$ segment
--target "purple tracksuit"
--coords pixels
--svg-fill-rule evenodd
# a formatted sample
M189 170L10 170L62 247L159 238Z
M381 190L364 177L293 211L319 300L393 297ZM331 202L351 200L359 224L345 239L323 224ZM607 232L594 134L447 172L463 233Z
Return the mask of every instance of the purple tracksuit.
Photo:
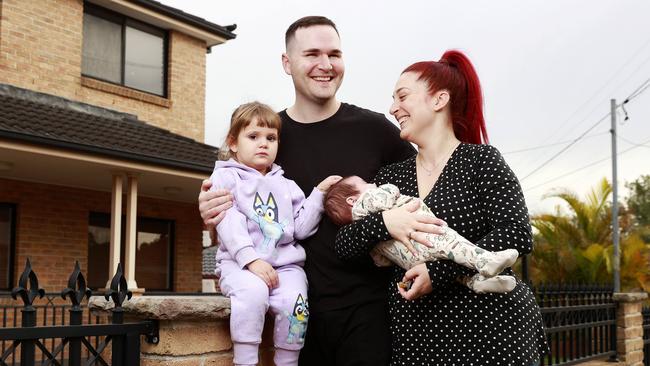
M217 228L220 245L216 256L221 275L220 286L224 294L231 298L231 334L234 345L234 364L239 365L255 365L258 360L258 351L266 312L270 309L275 318L274 332L275 356L275 365L296 365L299 351L302 347L308 319L307 298L307 280L302 268L305 258L305 251L296 241L313 235L317 229L323 210L323 193L315 188L307 199L295 182L284 177L282 169L274 163L270 172L264 175L231 159L217 162L211 178L213 189L223 188L229 190L234 198L234 206L228 210ZM246 269L246 265L256 259L261 259L272 265L278 273L279 287L270 290L264 281Z

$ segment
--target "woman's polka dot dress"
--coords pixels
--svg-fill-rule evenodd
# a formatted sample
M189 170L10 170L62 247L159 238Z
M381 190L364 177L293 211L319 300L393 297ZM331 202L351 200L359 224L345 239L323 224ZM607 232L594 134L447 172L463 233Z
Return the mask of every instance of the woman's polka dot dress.
M393 350L391 365L532 365L548 350L538 306L529 287L519 280L516 288L508 294L476 294L455 280L460 276L474 274L471 270L449 261L442 260L426 263L434 291L414 301L407 301L398 294L395 283L402 280L405 271L396 266L392 280L388 287ZM432 190L424 200L436 216L442 219L463 236L477 245L489 250L517 249L522 255L532 251L532 238L527 209L518 180L495 148L489 145L475 145L462 143L453 153ZM350 259L365 256L376 243L390 238L380 214L373 214L342 229L337 236L336 249L339 256ZM392 183L398 186L402 194L418 197L415 156L405 161L382 168L375 180L376 184ZM509 268L505 274L513 274Z

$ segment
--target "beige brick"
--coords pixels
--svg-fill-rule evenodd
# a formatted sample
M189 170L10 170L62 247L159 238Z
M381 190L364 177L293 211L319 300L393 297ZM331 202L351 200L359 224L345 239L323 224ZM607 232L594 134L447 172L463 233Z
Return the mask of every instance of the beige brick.
M619 303L618 311L619 315L622 311L623 314L631 314L640 313L642 309L642 303L640 302L633 302L631 303Z
M140 364L142 366L167 366L165 365L174 366L232 366L233 364L231 354L225 353L227 354L207 354L198 356L186 357L160 357L142 356Z
M16 254L14 278L20 278L26 258L30 257L33 267L39 278L39 285L48 292L57 292L65 288L75 260L79 260L83 273L87 268L88 231L87 225L89 212L110 212L110 193L4 179L0 179L0 202L10 202L18 205L16 244ZM195 205L140 197L138 201L138 213L142 216L166 219L175 221L174 270L174 289L180 292L193 292L201 289L201 260L202 256L201 237L202 224Z
M136 115L143 121L199 141L204 142L206 44L202 41L175 31L169 33L168 98L162 98L130 89L112 85L101 88L94 88L82 85L81 77L83 2L79 0L50 0L47 6L42 0L1 0L0 5L1 16L0 25L0 82L59 96Z
M630 352L619 356L620 359L625 362L625 365L631 365L642 364L643 359L644 355L643 350L635 350L637 351Z
M160 321L159 336L160 340L158 345L148 344L142 344L142 353L168 356L173 355L198 355L211 352L216 352L229 350L233 347L230 339L229 326L227 321L216 322L186 321Z
M617 326L620 327L632 327L641 326L643 323L643 318L640 312L638 312L633 314L622 316L618 316L617 319Z
M633 339L629 339L624 341L617 341L617 350L620 356L622 355L641 350L643 349L643 338L637 338Z
M643 336L643 328L640 326L636 326L632 327L625 328L621 327L617 327L617 339L621 340L625 339L629 339L638 338Z

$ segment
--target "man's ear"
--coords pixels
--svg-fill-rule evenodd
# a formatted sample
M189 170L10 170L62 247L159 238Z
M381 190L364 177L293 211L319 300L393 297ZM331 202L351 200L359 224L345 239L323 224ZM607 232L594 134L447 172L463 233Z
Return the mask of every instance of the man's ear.
M289 56L288 57L287 53L283 53L282 56L282 65L284 70L287 75L291 75L291 66Z
M358 198L357 196L351 196L346 198L346 202L351 208L355 204Z
M444 89L435 93L432 99L433 105L434 110L437 112L441 111L446 106L449 104L450 96L448 91Z

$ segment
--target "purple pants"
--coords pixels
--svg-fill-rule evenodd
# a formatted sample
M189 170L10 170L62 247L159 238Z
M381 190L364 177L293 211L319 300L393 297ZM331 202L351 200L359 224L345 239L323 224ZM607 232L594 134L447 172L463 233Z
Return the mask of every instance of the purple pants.
M241 269L235 262L225 261L221 263L221 273L220 286L223 294L231 298L231 307L230 328L234 354L234 364L239 365L255 365L258 361L258 351L265 319L265 315L269 309L274 317L274 345L276 350L274 359L276 366L297 365L299 352L303 345L308 316L307 293L307 281L306 276L302 268L296 265L290 265L276 268L279 280L279 286L274 289L269 289L262 279L246 269Z

